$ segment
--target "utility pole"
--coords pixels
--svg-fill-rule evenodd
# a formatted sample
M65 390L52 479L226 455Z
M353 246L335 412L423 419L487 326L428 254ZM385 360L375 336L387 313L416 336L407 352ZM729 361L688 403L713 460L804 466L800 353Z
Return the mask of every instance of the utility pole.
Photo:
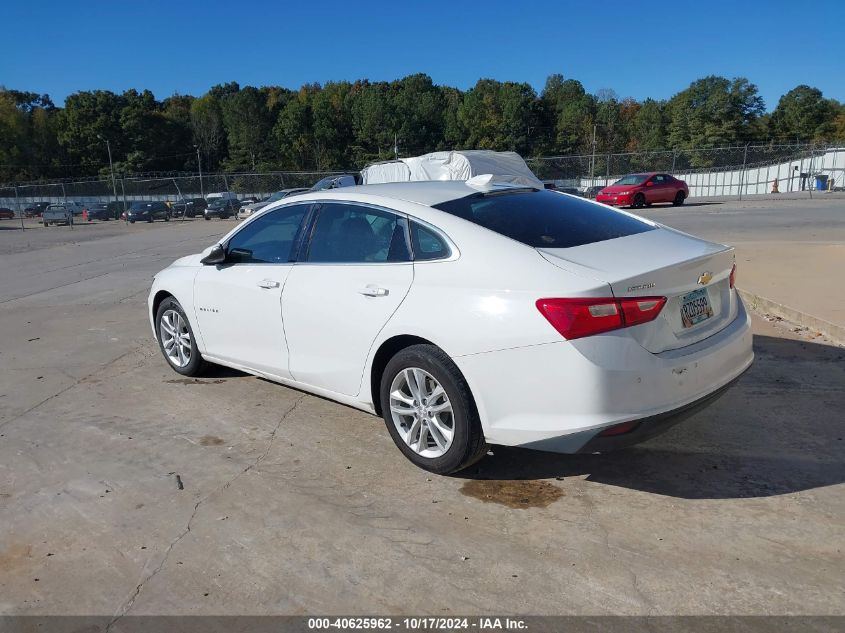
M395 159L399 160L398 159L398 152L399 154L398 145L398 136L395 132L394 137L394 149Z
M594 123L593 127L592 142L592 154L590 166L590 170L591 186L592 184L592 180L594 177L595 162L596 148L596 144L597 124Z
M110 144L109 140L105 138L98 134L97 137L101 140L105 141L107 148L108 155L110 168L111 177L113 188L113 192L114 200L117 204L118 198L116 188L116 183L111 151L110 148Z
M742 170L740 175L739 194L739 200L742 201L742 192L743 186L745 179L745 173L747 162L748 144L746 143L744 150L744 154Z
M200 152L199 146L195 145L197 156L199 176L200 183L201 197L205 198L204 197L203 185L201 165Z

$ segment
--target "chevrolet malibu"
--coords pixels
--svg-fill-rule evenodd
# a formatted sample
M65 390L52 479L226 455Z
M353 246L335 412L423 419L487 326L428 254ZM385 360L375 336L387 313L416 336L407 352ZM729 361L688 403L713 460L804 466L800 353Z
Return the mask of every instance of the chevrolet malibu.
M210 363L228 366L382 416L397 448L415 464L436 473L456 472L482 457L491 443L559 452L601 452L647 439L714 400L748 368L753 360L750 320L734 287L734 249L697 238L622 211L557 192L495 184L488 175L465 182L422 182L368 185L313 192L268 205L201 253L184 257L156 275L148 299L149 319L165 359L181 375L196 376Z
M646 173L644 174L631 174L625 176L613 184L600 190L596 195L596 201L615 206L629 206L635 208L641 208L655 203L670 202L675 206L681 206L689 195L687 183L668 174Z

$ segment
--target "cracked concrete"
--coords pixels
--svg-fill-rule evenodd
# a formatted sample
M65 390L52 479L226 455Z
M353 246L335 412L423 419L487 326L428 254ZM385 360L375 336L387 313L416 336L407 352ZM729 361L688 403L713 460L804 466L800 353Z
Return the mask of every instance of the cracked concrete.
M126 614L485 614L843 614L845 575L842 528L845 518L842 409L845 403L845 351L799 338L784 325L755 320L757 360L751 372L714 407L636 449L604 456L561 456L502 448L459 477L436 477L410 466L395 448L379 418L227 369L196 382L175 380L152 339L143 304L152 274L180 255L200 250L231 223L110 226L100 238L65 244L54 234L29 235L30 249L0 249L4 275L0 285L0 479L0 614L103 615L117 625ZM461 494L471 478L545 482L561 491L546 507L507 507L504 501Z

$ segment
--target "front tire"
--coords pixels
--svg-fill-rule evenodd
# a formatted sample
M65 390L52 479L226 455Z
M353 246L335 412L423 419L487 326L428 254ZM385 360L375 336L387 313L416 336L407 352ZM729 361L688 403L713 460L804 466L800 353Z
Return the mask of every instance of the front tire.
M401 452L414 464L426 470L439 474L449 474L466 468L484 456L487 449L479 417L469 387L454 362L441 349L429 344L412 345L400 351L388 362L382 375L380 386L380 400L384 419L390 435Z
M673 206L679 206L683 205L685 199L685 195L682 191L678 191L673 201Z
M632 203L633 208L641 208L645 205L646 201L644 195L640 193L635 195L633 201L633 205Z
M206 364L198 350L193 332L189 321L184 311L178 301L171 296L162 301L156 313L156 333L161 352L173 370L180 374L191 377L200 375L205 368Z

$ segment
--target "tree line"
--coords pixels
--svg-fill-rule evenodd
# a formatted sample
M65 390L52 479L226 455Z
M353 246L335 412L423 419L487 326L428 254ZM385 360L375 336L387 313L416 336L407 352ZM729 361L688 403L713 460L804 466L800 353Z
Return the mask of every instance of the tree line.
M296 91L274 86L244 87L234 82L214 86L203 96L175 95L159 100L149 91L128 90L121 94L103 90L81 91L68 96L63 107L57 107L48 96L0 87L0 183L108 173L107 140L118 173L197 171L199 157L204 171L332 170L358 168L373 161L418 154L444 149L472 148L516 151L526 157L579 154L616 152L717 147L755 142L833 142L845 140L845 104L824 97L819 89L801 84L781 97L776 107L768 114L756 86L744 78L704 77L667 100L621 98L609 88L590 95L579 81L551 74L539 95L529 84L482 79L467 91L435 84L426 74L416 74L391 82L347 81L305 85Z

